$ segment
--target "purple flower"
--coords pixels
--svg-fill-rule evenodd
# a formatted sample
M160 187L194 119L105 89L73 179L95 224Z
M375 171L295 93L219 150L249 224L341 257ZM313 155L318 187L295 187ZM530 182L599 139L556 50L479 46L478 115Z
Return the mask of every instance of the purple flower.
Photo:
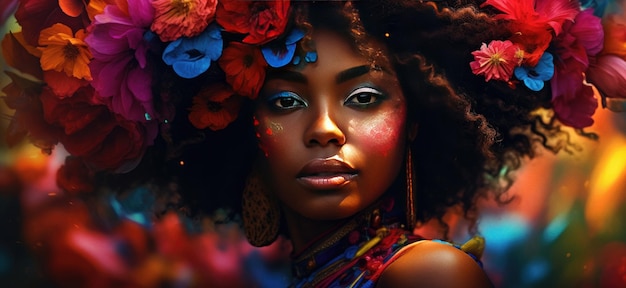
M154 16L154 9L149 0L128 0L128 11L121 7L110 5L106 6L103 13L96 16L91 27L91 33L85 39L94 57L90 64L93 78L92 85L98 94L109 106L112 111L121 115L128 120L143 121L154 119L156 115L152 102L151 82L152 74L147 58L151 33L149 29Z

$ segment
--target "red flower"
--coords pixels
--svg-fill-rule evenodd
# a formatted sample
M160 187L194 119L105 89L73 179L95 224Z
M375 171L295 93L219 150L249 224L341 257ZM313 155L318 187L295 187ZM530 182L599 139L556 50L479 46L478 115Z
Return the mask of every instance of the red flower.
M283 1L279 0L273 1L251 1L225 0L218 3L216 14L216 21L228 32L246 34L248 35L242 41L248 44L264 44L272 40L281 35L284 31L288 21L289 1Z
M573 21L575 16L580 12L578 1L562 0L488 0L480 7L491 6L499 10L504 13L495 16L495 19L509 20L509 29L513 34L510 40L522 47L525 52L526 65L531 66L535 66L549 45L552 38L552 32L556 35L560 34L563 23L568 20Z
M60 141L71 155L82 157L89 166L97 170L114 170L118 172L128 171L136 166L141 158L147 146L152 144L157 132L156 123L149 122L144 125L140 123L123 119L121 116L111 113L106 106L95 100L93 89L87 88L82 88L72 97L59 99L48 89L44 89L41 98L43 103L44 117L50 123L63 129L59 136Z
M47 153L51 152L53 148L58 142L58 131L44 120L42 104L39 98L42 89L40 84L21 77L7 70L6 73L12 80L2 91L7 95L5 101L8 107L16 110L11 122L7 130L6 139L10 147L16 145L26 137L28 136L33 143Z
M267 64L259 48L255 46L248 45L236 42L231 42L229 46L224 49L222 56L218 61L219 65L224 71L226 75L226 80L232 87L235 93L255 99L264 82Z
M94 178L94 173L89 168L85 166L84 162L79 157L68 156L65 160L65 164L61 166L57 172L56 179L57 185L64 190L71 194L75 194L93 191Z
M236 119L241 105L241 99L235 95L231 88L227 85L223 83L216 83L202 90L198 95L194 96L191 111L188 117L190 121L197 129L204 129L209 128L214 131L222 129Z
M153 0L151 3L155 10L155 18L151 26L152 31L159 35L160 39L165 42L173 41L181 37L192 37L201 33L212 22L215 15L217 0Z

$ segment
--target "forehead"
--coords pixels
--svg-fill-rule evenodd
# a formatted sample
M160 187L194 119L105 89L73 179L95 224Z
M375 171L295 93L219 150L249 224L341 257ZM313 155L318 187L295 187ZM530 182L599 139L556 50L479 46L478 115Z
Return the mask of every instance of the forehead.
M317 30L312 35L314 46L319 56L322 54L326 57L318 59L318 63L328 65L330 64L349 63L363 64L367 62L364 56L357 52L355 43L352 42L353 40L334 32L327 30Z
M286 68L292 70L296 70L304 75L308 75L318 73L322 73L329 76L333 76L340 72L353 67L368 65L372 64L365 56L358 52L353 41L337 33L327 30L316 30L312 36L315 50L318 56L316 62L308 63L302 67L291 66Z

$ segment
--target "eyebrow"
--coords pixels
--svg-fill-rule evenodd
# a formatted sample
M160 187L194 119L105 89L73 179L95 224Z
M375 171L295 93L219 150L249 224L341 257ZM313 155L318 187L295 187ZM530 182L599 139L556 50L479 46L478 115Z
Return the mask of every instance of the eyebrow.
M336 83L339 84L346 81L353 79L366 74L370 72L371 66L369 65L360 65L362 66L358 66L347 69L339 73L336 78Z
M308 81L306 77L301 73L296 71L290 70L274 69L276 70L271 70L266 76L266 80L279 79L291 82L303 83L304 84L308 83Z

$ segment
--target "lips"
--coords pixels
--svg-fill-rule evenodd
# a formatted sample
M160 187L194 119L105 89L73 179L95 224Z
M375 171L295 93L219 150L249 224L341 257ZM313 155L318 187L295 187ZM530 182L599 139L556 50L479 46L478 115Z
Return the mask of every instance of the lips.
M333 190L338 189L347 184L357 176L358 171L345 162L335 159L315 159L306 164L297 175L297 178L302 185L314 190Z

